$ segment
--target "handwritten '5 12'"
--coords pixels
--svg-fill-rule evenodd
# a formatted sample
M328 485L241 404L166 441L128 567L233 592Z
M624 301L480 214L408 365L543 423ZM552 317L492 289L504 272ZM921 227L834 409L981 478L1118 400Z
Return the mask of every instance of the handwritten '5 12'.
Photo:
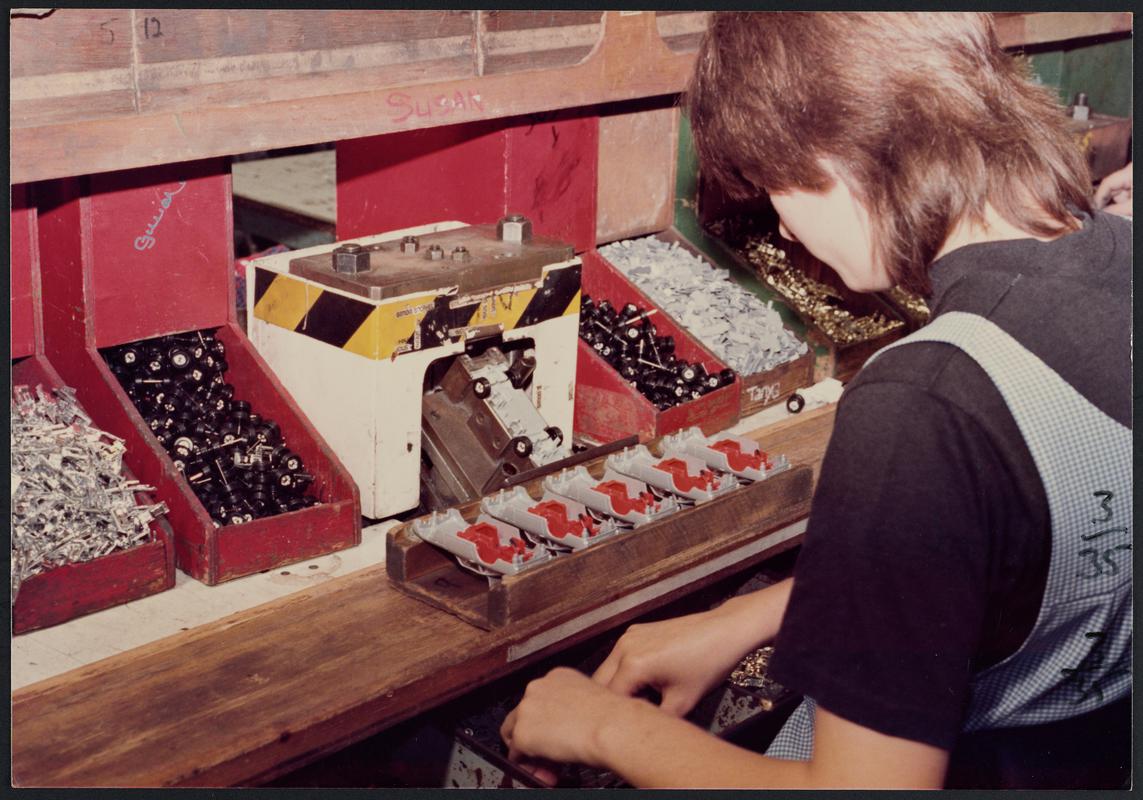
M171 206L173 197L182 191L186 185L186 181L181 181L176 190L164 192L160 202L160 210L145 230L145 234L136 238L133 245L136 250L143 251L152 248L155 242L154 234L165 214L165 210Z

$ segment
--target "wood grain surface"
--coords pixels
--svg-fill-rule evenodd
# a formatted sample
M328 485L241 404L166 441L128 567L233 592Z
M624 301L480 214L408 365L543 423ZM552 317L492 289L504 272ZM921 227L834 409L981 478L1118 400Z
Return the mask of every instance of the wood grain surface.
M545 655L626 620L744 565L737 565L591 625L571 637L509 662L509 648L545 630L568 610L488 633L403 595L390 586L381 564L15 691L12 708L12 779L15 786L104 786L235 785L268 780L472 689ZM763 446L817 469L832 427L833 405L770 426L758 437Z

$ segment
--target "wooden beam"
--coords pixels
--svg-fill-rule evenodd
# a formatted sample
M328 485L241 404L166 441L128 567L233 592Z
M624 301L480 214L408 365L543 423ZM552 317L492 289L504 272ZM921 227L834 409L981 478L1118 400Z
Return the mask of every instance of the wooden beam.
M94 118L22 125L14 111L11 133L11 182L18 183L346 139L420 128L676 93L683 89L691 71L695 54L672 52L660 37L653 13L605 12L601 36L583 61L569 67L432 80L428 73L394 84L385 84L384 72L362 77L351 86L343 82L311 96L257 91L257 84L248 80L244 96L230 85L225 92L197 92L195 100L170 99L170 91L150 98L144 72L153 67L136 62L121 72L135 74L138 110L117 107ZM157 77L148 72L155 86L166 86L178 76ZM35 77L50 88L63 85L47 76ZM291 61L277 69L301 69ZM295 80L297 76L286 71L279 79ZM21 90L31 95L38 89L30 85ZM116 71L114 88L124 81Z
M1132 12L1037 12L1033 13L1000 13L995 15L998 38L1004 48L1013 48L1132 31Z

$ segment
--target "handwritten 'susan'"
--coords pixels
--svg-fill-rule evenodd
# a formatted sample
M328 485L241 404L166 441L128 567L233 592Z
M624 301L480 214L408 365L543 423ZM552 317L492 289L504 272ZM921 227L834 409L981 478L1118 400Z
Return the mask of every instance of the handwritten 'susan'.
M134 241L134 249L144 251L153 247L155 243L154 233L165 214L165 210L171 206L173 196L181 192L186 187L186 181L181 181L176 190L164 192L160 202L160 210L146 229L144 235L137 237Z

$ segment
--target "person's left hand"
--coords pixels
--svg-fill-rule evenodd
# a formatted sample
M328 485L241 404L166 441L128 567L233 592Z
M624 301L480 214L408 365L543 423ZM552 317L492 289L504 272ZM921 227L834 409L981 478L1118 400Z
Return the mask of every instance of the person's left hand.
M576 763L597 767L605 766L597 746L600 730L604 724L623 724L619 718L631 713L638 713L640 704L654 710L646 701L617 694L579 672L565 667L557 667L543 677L528 684L521 702L507 717L501 728L501 735L508 747L510 760L527 763L531 759L544 759L564 763ZM550 784L554 776L546 770L540 770L536 775Z

